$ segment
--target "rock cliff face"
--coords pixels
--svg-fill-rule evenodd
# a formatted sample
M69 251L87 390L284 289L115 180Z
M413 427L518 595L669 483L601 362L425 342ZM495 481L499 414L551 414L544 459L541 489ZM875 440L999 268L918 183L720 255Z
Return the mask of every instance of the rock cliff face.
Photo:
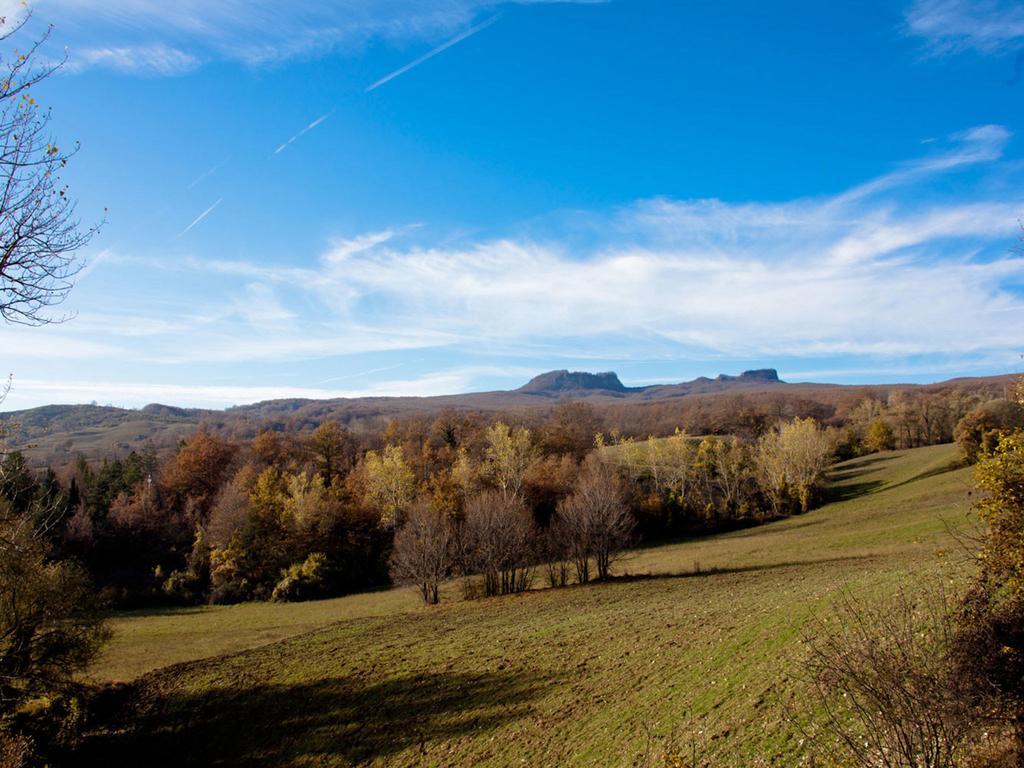
M723 374L718 375L716 380L721 381L739 381L762 382L780 382L777 370L773 368L750 370L744 372L738 376Z
M627 388L620 381L616 373L612 372L591 373L587 372L571 372L565 369L552 371L538 375L516 391L527 394L556 395L588 391L626 392Z
M625 387L614 372L593 373L562 370L550 371L536 376L523 386L513 391L520 394L555 396L599 394L657 396L671 393L697 393L719 391L735 385L781 384L776 368L747 370L739 375L720 374L716 378L700 377L692 381L671 385L660 385L644 387Z

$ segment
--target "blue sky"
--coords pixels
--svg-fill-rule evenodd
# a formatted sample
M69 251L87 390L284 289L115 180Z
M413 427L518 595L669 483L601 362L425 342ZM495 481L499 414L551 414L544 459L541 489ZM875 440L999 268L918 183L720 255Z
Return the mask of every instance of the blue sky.
M46 328L0 327L1 364L16 376L6 410L54 402L227 406L274 397L444 393L513 387L546 369L616 370L627 384L666 382L772 365L789 380L916 381L1020 371L1024 337L1024 255L1013 252L1024 211L1024 5L958 0L829 3L523 2L368 0L282 3L278 0L36 0L28 33L54 23L48 55L69 51L65 70L39 90L61 142L82 142L68 174L84 222L109 219L83 256L87 264L66 306L75 318ZM0 11L16 17L20 2L0 0Z

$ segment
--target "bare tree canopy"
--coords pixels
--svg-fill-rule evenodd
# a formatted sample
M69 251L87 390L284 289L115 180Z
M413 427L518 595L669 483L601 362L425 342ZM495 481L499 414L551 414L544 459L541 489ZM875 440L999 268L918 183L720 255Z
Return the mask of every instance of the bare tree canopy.
M613 467L595 456L587 462L575 485L574 492L560 503L555 524L576 567L577 579L581 584L590 580L590 562L592 558L596 566L598 579L605 580L609 577L612 565L628 542L635 526L635 520L624 502L621 482Z
M40 63L39 49L48 36L48 32L25 52L14 51L0 58L0 242L0 314L6 322L35 325L61 321L68 316L53 316L46 310L64 301L83 265L76 253L90 241L99 226L83 229L76 215L76 205L60 175L78 149L63 150L49 134L50 113L40 107L33 95L34 88L57 71L63 63ZM0 44L6 44L25 26L23 21L0 37Z
M463 552L463 566L468 572L484 575L484 595L507 594L524 591L529 588L532 580L533 544L536 533L532 515L518 495L509 495L500 491L486 491L467 500L460 541Z
M450 522L424 502L412 507L405 520L395 533L394 545L390 563L391 576L396 582L413 585L417 588L426 604L436 604L440 601L439 586L448 575L453 563L453 532Z

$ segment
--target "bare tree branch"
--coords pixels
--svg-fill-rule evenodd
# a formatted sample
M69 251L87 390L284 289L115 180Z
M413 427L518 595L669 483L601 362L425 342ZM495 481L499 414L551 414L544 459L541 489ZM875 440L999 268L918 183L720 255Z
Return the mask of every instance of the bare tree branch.
M14 51L6 60L0 60L0 316L8 323L40 325L67 320L69 315L51 315L47 310L63 302L84 264L76 255L95 235L102 223L84 229L76 213L76 205L60 175L79 147L63 150L49 134L50 113L39 106L33 95L33 88L58 71L64 65L64 59L54 63L40 63L39 49L50 35L48 31L25 52ZM25 25L27 16L0 38L5 42Z

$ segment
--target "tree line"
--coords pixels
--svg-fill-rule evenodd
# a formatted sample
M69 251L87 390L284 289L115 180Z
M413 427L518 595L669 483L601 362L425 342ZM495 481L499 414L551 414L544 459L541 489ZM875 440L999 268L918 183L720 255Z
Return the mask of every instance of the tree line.
M0 463L0 495L15 518L49 510L45 537L55 559L79 562L111 603L118 606L256 600L299 600L345 593L398 580L416 582L436 600L438 581L454 575L468 576L485 596L529 588L542 570L552 585L608 578L617 553L637 538L654 539L746 525L808 509L819 500L822 480L835 449L835 435L808 418L782 423L756 440L710 437L697 440L680 432L668 438L640 441L604 436L598 413L586 403L568 402L554 408L540 427L458 413L392 422L381 435L356 435L329 421L306 435L266 431L245 442L229 441L204 428L182 441L176 453L162 459L149 450L95 464L80 458L68 466L33 472L21 452L8 452ZM423 572L438 574L425 582Z

